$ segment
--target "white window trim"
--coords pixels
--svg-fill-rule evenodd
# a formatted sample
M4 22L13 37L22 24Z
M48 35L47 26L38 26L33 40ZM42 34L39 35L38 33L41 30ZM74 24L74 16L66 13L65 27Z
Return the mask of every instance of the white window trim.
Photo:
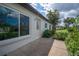
M27 36L22 36L14 38L1 41L0 40L0 45L7 45L14 42L19 41L26 38L30 38L30 35L25 35Z

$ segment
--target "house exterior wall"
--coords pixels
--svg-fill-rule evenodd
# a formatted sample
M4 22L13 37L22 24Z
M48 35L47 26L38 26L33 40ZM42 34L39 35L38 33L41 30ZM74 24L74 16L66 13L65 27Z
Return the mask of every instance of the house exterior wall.
M28 43L33 41L41 37L44 30L49 29L49 24L49 23L38 16L30 11L26 9L18 4L0 4L1 5L9 8L17 11L20 13L21 13L29 17L29 33L30 31L29 35L27 35L23 36L10 39L6 40L0 41L0 55L4 55L10 52L15 50L20 47L21 47L26 44L28 44ZM36 29L36 27L37 23L35 22L39 21L39 29ZM45 27L45 23L47 23L48 24L46 29Z

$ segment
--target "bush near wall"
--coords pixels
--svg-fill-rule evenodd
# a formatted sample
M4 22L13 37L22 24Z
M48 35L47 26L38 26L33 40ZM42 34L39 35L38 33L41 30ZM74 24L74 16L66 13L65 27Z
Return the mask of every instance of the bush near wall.
M48 38L52 36L52 31L50 30L45 30L43 33L42 37L44 37Z

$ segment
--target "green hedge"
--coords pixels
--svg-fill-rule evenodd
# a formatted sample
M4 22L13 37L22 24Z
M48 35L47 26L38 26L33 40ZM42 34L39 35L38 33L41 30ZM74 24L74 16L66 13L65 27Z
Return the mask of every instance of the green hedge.
M54 38L59 40L63 40L64 41L68 34L68 32L58 31L57 31L53 37Z
M74 32L72 31L76 30L76 27L69 27L68 30L70 32Z
M74 55L72 56L77 55L79 55L79 31L74 31L70 33L69 34L65 41L68 49L69 55Z
M45 30L43 33L42 37L44 37L48 38L52 36L52 31L48 30Z

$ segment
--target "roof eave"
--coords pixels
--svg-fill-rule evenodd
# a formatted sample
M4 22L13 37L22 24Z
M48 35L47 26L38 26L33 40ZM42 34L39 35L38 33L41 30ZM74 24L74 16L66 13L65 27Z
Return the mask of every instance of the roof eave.
M32 12L34 13L45 20L48 21L48 19L46 18L41 14L34 8L28 3L17 3L20 5Z

